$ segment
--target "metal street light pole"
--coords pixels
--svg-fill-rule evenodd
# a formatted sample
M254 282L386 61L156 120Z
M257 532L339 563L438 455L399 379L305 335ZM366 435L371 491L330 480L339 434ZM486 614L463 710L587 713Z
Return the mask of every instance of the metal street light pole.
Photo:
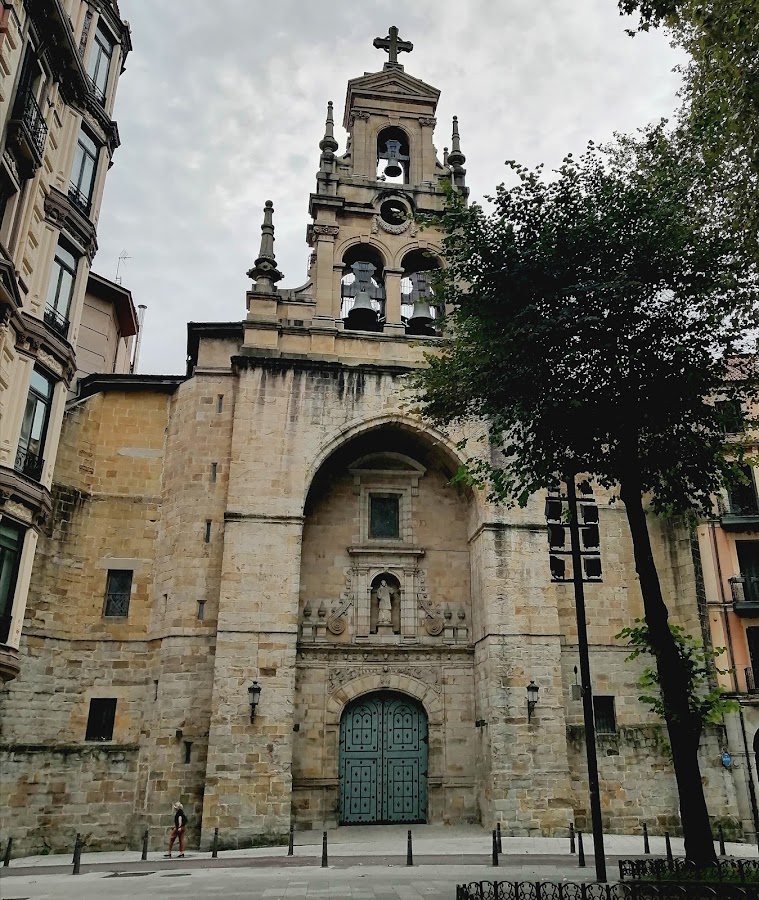
M596 875L598 882L607 882L607 877L602 822L596 746L596 739L590 669L581 553L575 475L572 473L566 477L568 506L569 506L572 570L578 634L578 648L580 664L588 775Z

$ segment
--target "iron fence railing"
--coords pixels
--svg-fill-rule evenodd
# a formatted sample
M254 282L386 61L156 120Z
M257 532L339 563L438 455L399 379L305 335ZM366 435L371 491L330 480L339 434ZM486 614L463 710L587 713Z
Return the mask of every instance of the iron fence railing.
M674 875L683 880L698 880L703 877L703 868L683 857L675 857L670 860L664 857L650 857L643 859L619 860L620 879L655 879L670 878ZM759 859L722 858L708 867L720 879L742 882L756 880L756 886L759 891Z
M44 464L44 460L40 454L36 454L28 448L18 447L14 467L17 471L35 480L40 480Z
M21 122L28 140L41 161L48 131L42 111L30 87L17 95L13 118Z
M486 881L457 885L456 900L711 900L715 898L722 900L757 900L759 896L759 885L739 884L708 884L695 882L673 883L653 883L640 881L609 883L535 882L531 881L515 882L490 882Z
M53 307L48 305L44 311L44 320L47 325L59 335L65 339L67 338L70 324L69 320Z

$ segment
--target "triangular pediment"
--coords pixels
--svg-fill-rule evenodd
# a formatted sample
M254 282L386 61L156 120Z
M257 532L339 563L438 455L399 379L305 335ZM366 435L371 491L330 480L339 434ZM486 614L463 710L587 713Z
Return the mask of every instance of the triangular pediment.
M408 74L399 68L390 68L378 72L365 74L348 82L345 110L346 122L352 108L366 98L411 100L429 105L433 113L440 95L440 91L427 83Z

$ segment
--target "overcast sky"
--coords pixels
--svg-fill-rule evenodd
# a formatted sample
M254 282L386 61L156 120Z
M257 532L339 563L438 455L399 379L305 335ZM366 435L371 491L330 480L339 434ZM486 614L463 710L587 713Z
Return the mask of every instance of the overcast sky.
M336 0L324 4L309 0L119 0L122 14L131 24L134 47L120 81L115 112L122 141L109 174L98 229L99 248L93 269L114 279L119 255L124 249L131 258L121 265L122 282L147 309L139 373L183 373L187 321L230 321L244 318L248 270L257 255L263 204L269 198L275 203L276 257L285 277L279 286L294 287L305 282L307 251L305 237L309 193L314 189L327 100L335 101L335 120L342 121L347 79L381 69L387 55L371 46L394 23L415 49L399 58L408 72L442 90L434 139L440 155L450 143L450 117L458 114L472 200L489 193L505 176L504 159L556 167L567 152L580 153L589 139L604 141L615 131L629 132L674 111L679 78L672 70L680 59L660 32L629 38L615 0ZM339 126L335 132L343 153L346 135Z

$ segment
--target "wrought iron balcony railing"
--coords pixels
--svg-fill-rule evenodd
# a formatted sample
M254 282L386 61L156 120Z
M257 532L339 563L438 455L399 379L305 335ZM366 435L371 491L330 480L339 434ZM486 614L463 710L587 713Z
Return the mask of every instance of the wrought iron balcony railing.
M89 86L91 92L100 105L104 107L106 100L106 96L104 92L88 74L87 79Z
M759 616L759 576L749 575L742 575L729 578L735 613L753 616Z
M78 208L87 216L89 216L91 205L91 199L84 194L71 182L68 189L68 196L72 203Z
M48 129L44 116L30 87L18 94L13 114L11 118L11 124L15 124L20 130L22 139L22 145L26 145L26 154L34 159L37 166L41 165Z
M757 687L753 667L745 667L744 671L745 689L747 693L759 693L759 687Z
M41 477L44 464L44 461L41 455L33 453L29 448L19 447L17 451L15 463L15 470L35 480L39 481Z
M44 321L52 330L65 339L67 338L70 325L70 321L58 311L47 304L44 311Z

